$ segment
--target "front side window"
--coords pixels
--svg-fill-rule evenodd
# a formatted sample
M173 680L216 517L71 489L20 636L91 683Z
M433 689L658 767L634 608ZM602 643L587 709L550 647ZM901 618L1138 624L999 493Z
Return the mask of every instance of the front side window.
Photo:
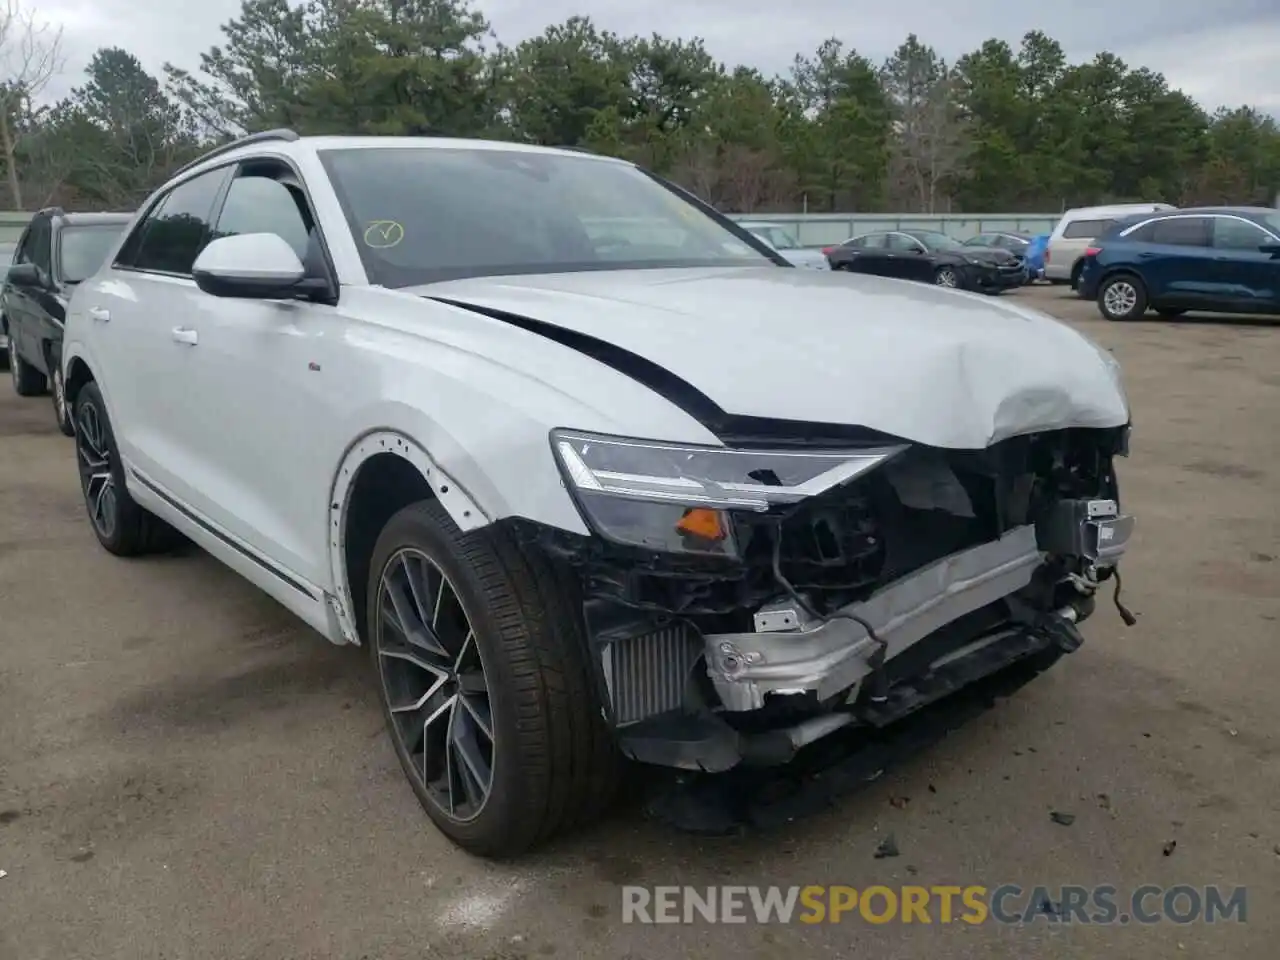
M945 234L933 231L918 231L912 235L928 250L933 252L955 250L963 246L960 242Z
M52 237L51 223L47 217L42 217L33 221L29 237L30 243L29 247L24 243L28 253L27 262L32 263L43 272L46 277L50 276L52 271L52 255L51 251Z
M889 234L888 241L888 249L898 252L910 252L920 250L924 247L921 242L909 235L898 233Z
M769 256L696 206L631 165L586 156L547 154L508 149L415 146L321 150L320 158L336 191L371 282L392 288L463 277L616 269L777 265Z
M190 276L192 264L207 241L213 205L230 170L221 168L198 176L179 185L158 203L125 243L117 260L117 264L143 270Z
M246 175L237 177L231 183L214 232L214 237L259 233L274 233L286 241L294 250L300 261L306 261L310 229L299 204L300 191L298 197L283 182L268 176Z
M70 225L63 228L59 236L60 267L63 281L72 284L79 283L89 278L101 267L125 224L100 224Z
M1276 242L1265 231L1255 224L1232 217L1214 217L1213 222L1213 243L1214 248L1258 252L1260 245Z

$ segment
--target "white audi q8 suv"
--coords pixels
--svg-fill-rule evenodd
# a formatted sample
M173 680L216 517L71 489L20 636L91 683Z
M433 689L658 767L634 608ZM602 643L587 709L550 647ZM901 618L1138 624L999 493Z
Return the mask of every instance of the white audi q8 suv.
M1099 586L1113 579L1134 522L1119 506L1114 458L1127 453L1130 413L1115 361L1105 350L1048 316L1005 302L886 279L801 269L687 192L624 161L567 150L453 139L300 137L272 130L221 147L179 172L142 206L102 269L73 294L62 365L87 513L100 544L121 557L165 549L181 533L264 590L330 641L367 646L396 756L428 815L455 842L482 855L512 856L600 810L617 784L623 759L713 773L744 764L781 764L833 730L882 727L955 688L1021 659L1049 661L1076 647Z

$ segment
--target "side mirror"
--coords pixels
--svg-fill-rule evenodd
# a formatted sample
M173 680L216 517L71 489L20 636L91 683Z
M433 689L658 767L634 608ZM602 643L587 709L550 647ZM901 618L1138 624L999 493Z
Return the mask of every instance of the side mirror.
M43 281L38 268L33 263L21 263L10 266L5 279L15 286L27 288L39 288L43 286Z
M229 236L215 239L205 247L193 264L192 273L198 288L212 296L249 299L272 299L290 297L297 293L305 275L304 267L292 247L277 234L257 233Z
M1271 255L1273 258L1280 257L1280 243L1266 243L1259 246L1259 250L1264 253Z

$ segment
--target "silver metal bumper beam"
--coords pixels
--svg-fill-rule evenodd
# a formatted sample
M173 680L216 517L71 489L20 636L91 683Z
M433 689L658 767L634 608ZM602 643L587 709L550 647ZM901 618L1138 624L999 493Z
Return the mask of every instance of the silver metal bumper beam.
M767 695L812 693L822 700L851 688L871 672L865 658L877 647L862 625L836 613L821 623L765 632L706 635L705 649L709 675L726 709L743 712L762 708ZM997 540L946 557L887 586L863 602L852 604L841 610L866 621L887 645L886 658L890 660L944 625L1026 586L1045 557L1037 547L1035 527L1029 525L1015 528Z

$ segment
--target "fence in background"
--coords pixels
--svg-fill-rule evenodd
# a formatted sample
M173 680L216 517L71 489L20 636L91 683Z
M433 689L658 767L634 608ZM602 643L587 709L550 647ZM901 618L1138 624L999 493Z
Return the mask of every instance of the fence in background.
M729 214L732 219L741 221L766 222L780 226L792 233L802 246L817 247L839 243L853 236L880 230L930 230L940 232L962 241L984 232L1015 232L1033 235L1050 233L1061 216L1053 214L1009 214L1003 213L927 215L923 214Z
M959 214L937 215L904 214L731 214L732 218L738 220L765 221L779 225L793 233L802 245L816 247L838 243L858 234L879 230L906 229L923 229L939 231L960 240L985 232L1008 231L1032 234L1048 233L1060 217L1052 214ZM32 214L22 212L0 211L0 243L16 243Z

